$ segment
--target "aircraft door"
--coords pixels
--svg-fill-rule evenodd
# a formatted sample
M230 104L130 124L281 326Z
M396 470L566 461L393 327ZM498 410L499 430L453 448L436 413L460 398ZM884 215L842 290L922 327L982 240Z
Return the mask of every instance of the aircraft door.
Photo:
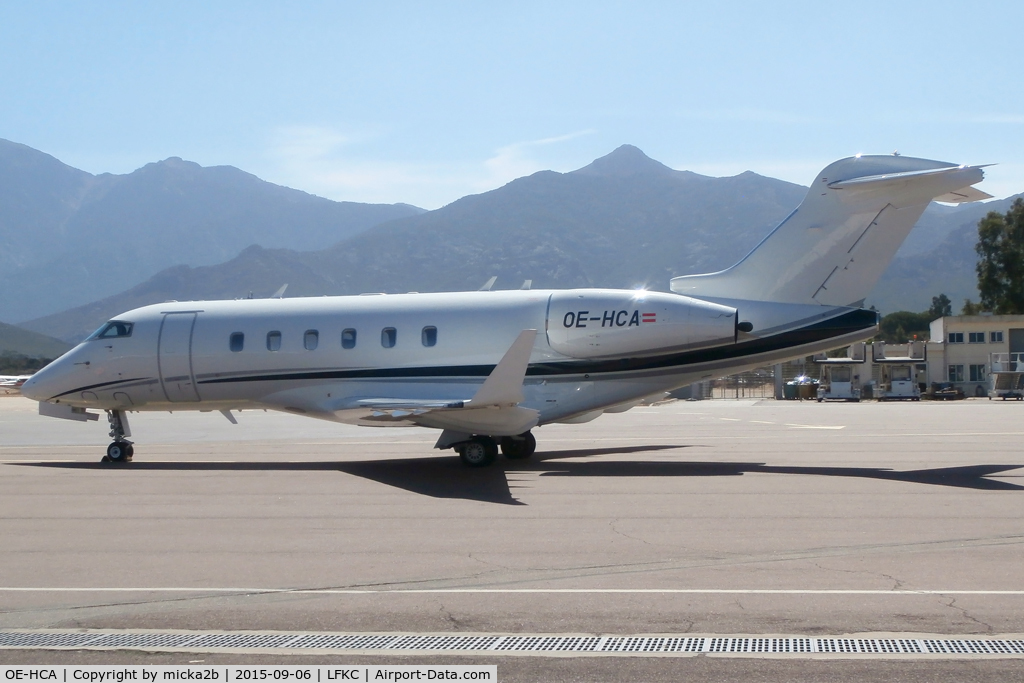
M192 337L197 316L195 312L165 314L161 326L158 344L158 364L162 388L168 401L173 402L195 402L200 400L196 387L191 360Z

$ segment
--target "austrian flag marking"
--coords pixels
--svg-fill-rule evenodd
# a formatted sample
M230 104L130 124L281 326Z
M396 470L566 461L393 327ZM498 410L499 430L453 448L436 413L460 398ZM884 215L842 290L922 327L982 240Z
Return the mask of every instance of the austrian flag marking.
M656 313L652 312L650 313L642 313L642 322L647 323L652 323L656 322Z

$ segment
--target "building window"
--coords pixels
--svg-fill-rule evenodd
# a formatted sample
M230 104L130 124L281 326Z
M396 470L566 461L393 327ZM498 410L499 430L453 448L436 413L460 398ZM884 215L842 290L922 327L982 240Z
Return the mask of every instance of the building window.
M341 340L341 345L343 349L353 349L356 345L356 329L348 328L342 331Z
M984 332L970 332L968 335L968 343L985 343L985 336L986 336Z
M948 335L948 343L964 343L964 336L962 332L950 332Z
M381 343L384 348L391 348L395 346L396 342L397 333L395 328L389 327L383 329L381 333Z
M239 352L243 350L244 346L244 333L238 332L230 334L229 345L231 352Z
M269 351L280 351L282 340L282 335L280 331L272 331L267 334L266 346Z
M422 329L421 337L422 345L425 347L432 347L436 345L437 339L437 328L433 326L427 326Z
M983 364L971 364L969 367L969 377L971 382L981 382L985 381L985 374L986 366Z
M962 365L948 365L948 381L953 382L964 382L964 366Z
M303 341L305 349L311 351L316 349L318 345L318 330L307 330L304 335Z
M1003 331L994 331L990 333L990 343L1003 343Z

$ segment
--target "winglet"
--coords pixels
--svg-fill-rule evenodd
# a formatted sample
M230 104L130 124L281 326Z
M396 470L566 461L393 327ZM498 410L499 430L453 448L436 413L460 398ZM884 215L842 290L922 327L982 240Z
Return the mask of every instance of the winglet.
M469 403L473 407L492 405L516 405L524 400L522 389L523 382L537 333L536 329L529 329L521 332Z
M497 280L497 276L492 276L480 287L478 291L491 291L491 289Z

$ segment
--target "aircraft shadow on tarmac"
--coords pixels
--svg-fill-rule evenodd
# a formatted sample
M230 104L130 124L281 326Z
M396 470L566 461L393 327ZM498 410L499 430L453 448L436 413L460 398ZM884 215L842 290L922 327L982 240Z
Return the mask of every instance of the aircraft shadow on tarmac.
M874 479L988 491L1024 491L1024 486L992 479L988 476L1024 467L1024 465L977 465L902 471L879 468L798 466L778 466L749 462L640 461L622 460L591 460L565 461L571 459L687 448L680 445L643 445L613 448L585 449L537 452L531 460L508 461L503 459L490 468L472 469L464 467L458 459L449 455L411 459L332 462L133 462L125 470L217 471L338 471L418 494L437 498L460 499L511 505L524 505L513 496L514 482L510 483L507 475L518 472L538 474L542 477L705 477L738 476L749 473L806 475ZM37 462L23 464L28 466L76 469L121 468L97 463Z

